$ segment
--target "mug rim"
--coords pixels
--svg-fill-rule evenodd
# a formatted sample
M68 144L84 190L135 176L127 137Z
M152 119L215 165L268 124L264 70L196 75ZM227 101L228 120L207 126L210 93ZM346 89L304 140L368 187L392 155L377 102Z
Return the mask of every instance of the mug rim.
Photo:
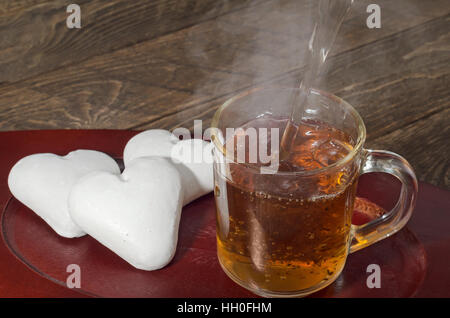
M353 106L341 98L331 93L322 90L311 88L311 94L317 94L330 100L349 111L357 125L358 137L355 145L351 151L344 157L326 167L310 170L289 172L285 171L281 172L277 171L275 175L289 175L308 176L318 174L344 165L351 161L363 148L366 138L366 127L360 115ZM227 162L233 163L241 165L245 165L244 163L235 162L233 159L227 158L225 149L221 143L217 133L219 129L218 125L220 120L221 115L225 109L236 101L246 96L260 91L283 90L300 91L299 88L267 87L256 87L242 92L226 100L217 110L212 118L211 127L211 141L216 149L227 159ZM247 168L253 169L259 172L259 168L253 167L246 165Z

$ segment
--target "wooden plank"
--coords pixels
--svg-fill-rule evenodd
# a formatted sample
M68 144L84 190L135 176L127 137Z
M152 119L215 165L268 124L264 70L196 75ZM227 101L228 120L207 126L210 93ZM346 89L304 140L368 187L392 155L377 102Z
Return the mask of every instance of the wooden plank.
M104 0L93 1L81 0L76 2L81 8L81 15L82 25L81 29L68 29L66 25L66 7L70 2L63 0L47 1L29 0L0 3L0 71L0 82L15 82L30 76L53 70L63 66L82 61L90 57L102 54L181 29L186 27L245 7L257 5L266 0L230 0L226 1L206 0L154 0L150 1Z
M386 149L398 153L407 159L413 167L419 179L450 190L450 149L449 145L450 135L450 107L428 117L418 121L414 122L407 126L375 139L367 143L367 147L374 149Z
M0 89L0 103L2 106L2 117L0 121L0 129L6 126L10 129L14 130L31 129L38 129L42 127L50 127L60 122L60 118L64 118L67 120L73 121L75 125L78 119L76 116L67 116L67 104L62 100L27 88L23 88L12 86L5 88ZM23 119L19 121L9 121L8 118L17 118L19 117Z
M256 7L225 15L213 21L187 29L167 37L162 37L155 42L149 41L135 47L135 54L161 58L177 64L186 64L212 68L251 76L255 82L298 69L304 65L304 54L312 29L311 15L318 1L290 1L272 1ZM367 29L365 20L368 16L365 9L371 0L356 1L352 13L343 25L330 56L348 51L423 23L437 17L450 13L450 8L447 1L438 1L425 10L424 1L417 0L377 1L383 9L383 25L381 29Z
M319 87L332 92L354 105L365 121L368 129L368 138L376 138L417 120L430 114L450 106L450 57L449 53L450 29L446 27L450 22L450 16L446 16L378 41L332 59L328 69Z
M283 62L289 54L289 49L258 52L250 49L263 43L277 43L276 47L284 48L281 42L276 39L289 39L289 20L285 26L287 36L283 38L279 26L276 32L263 32L254 39L255 31L250 27L242 27L242 31L236 35L229 29L224 29L223 24L231 25L238 14L248 15L260 13L269 16L272 6L262 5L249 10L242 10L168 35L108 54L92 58L83 63L67 67L20 82L21 86L52 96L64 99L74 114L81 116L77 121L71 121L64 117L53 127L105 128L145 128L160 124L166 127L177 125L202 115L205 120L214 112L208 109L211 105L215 110L225 97L252 86L269 82L284 76L284 85L293 86L300 76L301 66ZM330 62L339 66L330 72L335 80L330 88L334 92L353 84L352 79L358 79L358 83L363 83L361 76L367 73L367 57L375 65L380 65L379 69L382 74L391 74L396 67L395 58L390 59L392 63L384 65L383 55L395 54L384 50L419 41L416 46L431 41L431 45L435 45L435 33L428 35L434 30L425 29L420 33L421 39L410 36L404 40L399 36L366 49L351 41L352 46L346 48L356 50L352 54ZM3 121L2 129L10 129L23 119L19 110L16 117L9 117ZM402 28L427 18L427 14L414 20L412 16L405 16L400 24ZM367 37L360 36L362 43L366 42L368 37L375 41L378 36L382 37L386 34L366 29ZM89 107L93 113L101 112L105 114L94 120L86 117L89 113L76 110L81 107ZM162 92L159 100L164 107L151 105L157 92ZM115 109L121 103L128 105L134 104L131 112L123 108ZM265 65L267 72L252 72L259 65ZM239 48L242 43L247 44L247 51ZM378 97L375 93L371 102L377 102ZM267 30L275 22L268 20ZM376 50L377 54L365 55L372 50ZM375 76L370 79L380 79L382 86L383 78ZM123 111L128 116L116 116ZM349 65L353 65L348 69L339 69ZM407 69L410 63L406 63L403 69ZM410 53L407 46L405 55ZM293 52L298 51L298 47L294 47ZM240 58L236 60L236 54L240 54ZM266 44L266 48L270 49L271 45ZM153 98L148 97L150 91ZM0 119L4 117L0 111ZM361 108L369 110L368 106Z
M207 27L200 25L182 31L167 37L163 37L154 42L150 41L134 47L132 72L120 74L124 77L139 77L139 82L154 84L161 80L147 69L153 69L148 63L156 57L177 65L205 68L214 75L190 78L182 76L174 72L175 76L170 78L170 87L179 89L188 87L196 95L211 94L211 81L215 86L214 94L205 100L236 92L235 87L240 87L241 90L260 84L289 72L297 70L302 66L293 54L300 51L299 44L292 46L282 44L292 40L292 35L282 35L290 31L289 22L283 24L285 20L279 20L278 24L273 21L268 20L265 29L260 26L256 31L245 23L238 24L238 17L242 14L241 21L247 21L247 15L262 16L270 16L269 12L274 12L271 3L257 7L253 10L245 10L222 17L214 21L206 23ZM375 40L387 34L362 28L366 31L365 36L359 36L360 43L353 40L346 46L341 44L340 51L336 50L332 54L338 54L345 50L352 50L369 40ZM416 23L427 19L427 15L400 15L399 20L400 29L410 27ZM114 76L119 73L106 67L101 62L92 60L90 66ZM291 72L290 82L283 82L288 86L295 86L300 77L298 73L293 76ZM218 83L216 75L218 71L226 71L221 74L222 79ZM278 25L277 33L269 30L271 25ZM116 52L115 57L129 55L125 52ZM393 16L387 16L386 21L397 21ZM228 21L229 29L224 29L224 21ZM296 20L302 20L302 9ZM288 7L286 11L297 12L292 8ZM395 27L391 26L388 32L394 32ZM187 39L188 44L181 42L181 38ZM257 20L249 18L250 24ZM282 34L280 24L286 32ZM260 50L252 49L259 46ZM360 26L354 28L360 30Z
M356 49L330 58L330 66L325 74L321 78L319 87L332 92L350 102L360 112L366 123L369 139L380 136L449 106L450 67L448 51L449 30L445 27L448 23L448 17L443 17ZM218 107L227 98L233 94L229 94L216 99L212 99L176 114L136 127L142 129L159 126L170 128L190 122L195 118L210 119ZM290 74L262 83L285 86L291 86L293 78L301 77L301 69Z
M0 14L5 14L13 12L13 11L26 9L28 7L41 4L44 4L50 1L48 0L17 0L13 1L4 1L0 2Z
M189 94L157 87L148 87L132 82L123 82L102 77L88 76L77 78L66 87L60 87L59 93L51 95L25 87L9 87L0 89L0 105L2 105L2 113L0 117L0 130L41 129L72 128L85 128L85 127L126 129L135 119L137 115L148 120L154 120L156 114L172 111L176 113L177 107L167 108L168 103L173 105L182 104ZM151 107L152 112L147 115L144 107Z

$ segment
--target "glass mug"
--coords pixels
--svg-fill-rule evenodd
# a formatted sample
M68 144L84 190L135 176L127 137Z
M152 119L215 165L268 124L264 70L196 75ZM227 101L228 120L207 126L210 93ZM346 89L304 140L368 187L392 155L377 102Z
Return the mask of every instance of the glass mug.
M412 168L405 159L393 152L363 149L366 131L362 118L351 105L334 95L313 89L304 109L304 120L313 128L306 131L302 138L306 138L293 161L308 164L308 170L279 169L267 172L259 166L248 164L250 151L239 158L235 154L240 152L228 144L239 135L238 128L247 127L259 128L267 126L283 128L291 112L292 102L299 93L298 89L258 88L243 93L226 101L213 117L211 139L214 145L214 189L217 212L217 239L218 259L225 273L238 284L261 296L270 297L294 297L305 296L321 289L335 281L343 269L348 254L370 245L395 233L405 225L410 217L415 204L418 188L417 180ZM355 226L351 222L358 177L368 172L385 172L393 175L401 181L402 186L398 202L392 210L382 216L363 225ZM333 156L340 153L341 157L322 166L308 156L312 154L321 160L321 148L309 152L309 148L323 142L313 136L326 131L325 136L341 136L334 144L342 148L327 154ZM226 135L228 129L234 130L232 137ZM267 132L263 137L269 139ZM250 146L250 136L247 141Z

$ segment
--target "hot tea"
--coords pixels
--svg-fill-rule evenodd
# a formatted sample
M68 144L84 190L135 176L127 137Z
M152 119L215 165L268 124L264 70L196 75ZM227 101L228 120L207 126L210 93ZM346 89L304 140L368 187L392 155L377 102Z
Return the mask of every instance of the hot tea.
M230 163L226 172L215 168L216 196L225 197L227 201L225 205L217 201L218 222L217 227L218 254L221 265L238 283L258 289L281 293L288 293L315 287L319 284L326 284L339 274L343 267L348 253L352 211L356 188L357 170L356 165L351 163L332 169L333 164L346 157L353 148L354 140L347 134L323 122L307 121L296 127L296 137L289 156L280 160L277 174L262 174L255 172L264 164L260 162L242 164ZM242 126L242 131L264 127L275 127L281 129L280 138L288 120L263 116ZM243 146L237 141L238 135L227 138L227 144L236 149ZM270 148L269 135L266 142L260 143ZM303 174L302 178L297 177L295 172ZM306 176L314 170L314 175ZM245 144L247 153L249 143ZM325 167L328 171L320 172Z

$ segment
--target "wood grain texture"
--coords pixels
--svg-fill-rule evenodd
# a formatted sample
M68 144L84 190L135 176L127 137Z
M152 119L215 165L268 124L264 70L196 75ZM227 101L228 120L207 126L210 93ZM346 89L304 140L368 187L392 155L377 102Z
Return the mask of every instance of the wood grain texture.
M318 1L277 0L239 1L186 0L128 1L79 1L82 12L82 30L68 30L65 25L67 1L22 0L0 4L0 130L78 128L108 128L131 129L192 127L194 119L202 119L204 129L208 126L215 111L226 99L243 90L262 85L297 86L304 70L304 49L311 30L311 15ZM448 131L434 127L424 129L421 125L440 118L440 127L445 124L449 102L450 3L446 0L434 0L433 4L420 0L376 1L382 7L382 29L369 29L365 26L366 6L373 1L361 0L356 2L351 14L344 23L329 58L327 69L319 78L318 87L334 93L353 104L364 118L368 132L368 144L400 152L417 167L420 179L448 188ZM405 128L412 137L416 126L419 135L430 140L432 153L445 156L437 159L424 152L407 150L412 138L398 134ZM427 169L426 161L433 161Z
M370 139L382 135L435 112L449 107L449 55L445 54L448 50L449 30L446 26L449 20L448 16L439 18L374 42L330 58L328 69L319 81L319 88L332 92L350 102L362 115L366 123ZM223 102L225 98L220 98L197 106L193 109L187 109L172 116L184 117L183 124L194 119L197 113L203 118L210 118L215 109ZM275 78L261 83L285 86L290 86L293 78L301 77L302 69L294 71L290 74ZM162 120L164 126L169 128L171 123L177 123L177 119L165 116ZM153 127L163 124L159 121L142 127Z
M410 163L414 168L418 178L444 188L450 189L450 149L449 145L450 135L450 107L444 110L412 123L383 136L377 138L368 142L367 146L373 149L387 149L397 153L408 159Z
M240 14L251 22L255 19L248 15L267 17L274 11L273 5L264 4L251 9L247 9L164 36L107 54L89 59L85 62L34 77L21 83L24 87L67 100L71 113L77 120L61 117L60 123L50 122L41 128L132 128L149 127L151 123L168 116L176 117L174 124L181 119L185 122L186 116L182 112L196 105L204 103L208 107L210 101L217 103L223 102L223 96L229 96L235 92L279 78L284 77L284 85L293 86L299 81L301 66L296 55L303 43L283 46L283 41L294 42L288 36L277 41L281 30L290 31L292 21L279 19L277 34L270 31L274 21L267 19L260 19L267 22L264 30L261 25L256 32L252 26L239 25L232 23L227 24L223 21L235 21ZM366 32L365 36L359 36L360 42L353 41L346 47L342 45L340 51L336 50L333 54L357 48L370 38L374 41L387 34L362 27ZM2 130L11 127L24 126L23 119L18 111L19 118L10 117L2 121ZM134 103L130 116L117 115L117 105L122 104L126 109L130 103ZM293 9L290 0L285 11L296 13L299 21L307 8ZM167 106L165 110L153 104L153 98L149 98L149 93L153 96L162 92L158 99ZM404 20L386 19L386 21L401 21L402 27L408 26L407 21L414 25L413 16L407 16ZM95 117L96 113L103 112L106 106L111 116ZM359 63L349 74L350 78L359 71ZM90 108L91 112L85 112L82 108ZM362 14L360 9L359 16L366 16L365 10ZM352 60L357 54L351 54ZM288 56L292 57L286 62Z
M62 66L82 61L88 58L156 37L185 27L247 6L256 5L263 0L229 0L225 1L207 0L153 0L149 1L105 0L90 1L86 0L80 0L76 2L81 8L82 29L69 29L66 25L66 7L72 2L65 0L43 1L22 0L17 2L6 1L0 5L0 69L0 82L14 82L30 76L52 70Z

